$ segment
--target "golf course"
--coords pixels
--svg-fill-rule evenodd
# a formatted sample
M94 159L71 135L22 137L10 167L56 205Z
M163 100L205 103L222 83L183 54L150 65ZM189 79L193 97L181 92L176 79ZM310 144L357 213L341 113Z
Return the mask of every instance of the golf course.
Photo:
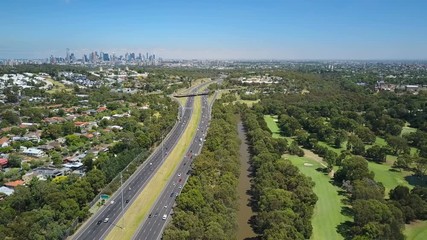
M315 183L314 192L318 198L314 211L312 222L313 232L311 239L315 240L328 239L345 239L337 231L338 226L346 221L351 221L351 217L346 216L341 213L345 205L343 202L343 196L339 196L339 188L330 183L331 179L327 174L317 170L319 168L323 168L322 164L318 161L307 157L299 157L291 155L285 155L284 157L290 160L294 165L298 167L301 172L307 176L311 177ZM264 118L269 128L272 132L275 138L281 137L280 132L274 117L267 115Z

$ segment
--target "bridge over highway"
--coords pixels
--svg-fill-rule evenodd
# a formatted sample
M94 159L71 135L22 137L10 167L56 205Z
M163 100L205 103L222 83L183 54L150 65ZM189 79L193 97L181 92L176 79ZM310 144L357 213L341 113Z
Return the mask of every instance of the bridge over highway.
M185 94L178 94L172 96L178 98L190 97L199 96L208 95L209 93L209 91L203 91L205 92L200 92Z

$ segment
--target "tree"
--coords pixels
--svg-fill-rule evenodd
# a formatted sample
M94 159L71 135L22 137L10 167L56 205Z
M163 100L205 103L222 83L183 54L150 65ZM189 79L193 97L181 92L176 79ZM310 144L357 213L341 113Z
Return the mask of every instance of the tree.
M356 200L353 205L354 218L354 222L356 226L353 230L356 235L360 235L368 237L370 239L380 239L403 240L404 237L401 231L403 227L403 219L402 212L397 208L392 205L388 205L378 200L372 199L367 200Z
M90 153L86 155L82 160L83 165L85 166L87 171L88 171L92 170L93 166L93 162L94 154L92 153Z
M8 110L2 113L2 119L11 125L17 125L21 123L19 116L14 112L10 110Z
M353 184L352 198L355 200L361 199L365 200L374 199L380 200L380 201L384 199L384 195L385 187L371 179L367 178L365 178L360 180L355 180Z
M386 140L387 142L392 149L393 150L393 154L397 155L402 154L409 154L409 150L410 150L407 142L406 139L403 138L398 136L391 136L391 135L386 138Z
M417 157L415 158L416 170L416 174L420 176L425 176L425 174L427 170L427 158L421 157Z
M348 180L352 181L357 180L361 180L365 178L368 178L373 179L374 175L374 173L370 171L369 172L368 163L363 157L358 156L354 156L349 158L344 159L341 163L341 167L340 168L335 175L334 178L336 181L341 182L344 180Z
M300 124L296 118L285 115L280 115L278 124L280 128L282 133L286 136L291 136L295 135L295 131L302 128L301 124Z
M382 163L386 161L386 156L387 150L378 145L374 145L366 151L366 157L369 159L374 161L378 163Z
M12 168L20 168L21 166L22 158L17 155L11 154L10 156L9 154L8 162L8 166Z
M347 148L349 150L354 154L357 155L364 155L365 151L365 146L363 143L363 142L358 136L354 135L350 135L348 139Z
M101 170L97 169L91 169L87 174L86 179L90 184L93 190L94 195L95 194L99 193L101 189L105 186L106 181L106 177L104 173Z
M363 126L359 126L355 129L355 133L363 142L363 143L367 144L371 144L375 142L376 138L375 134L368 128Z
M405 169L409 168L409 166L413 163L414 159L413 157L408 154L403 154L405 155L400 155L398 156L396 161L393 163L393 167L402 170L400 169Z
M52 161L55 166L58 166L63 163L61 155L58 152L54 151L50 154L50 157Z

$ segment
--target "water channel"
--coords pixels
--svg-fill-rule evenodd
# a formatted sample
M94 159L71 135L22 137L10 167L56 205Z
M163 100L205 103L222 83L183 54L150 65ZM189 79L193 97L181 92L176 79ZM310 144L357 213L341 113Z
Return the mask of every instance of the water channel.
M241 121L240 120L237 126L238 130L238 134L241 141L240 150L239 148L241 166L240 167L240 173L238 186L239 202L239 209L237 213L238 228L237 235L237 240L250 239L256 239L256 235L252 229L249 222L250 219L254 214L250 206L250 201L251 197L249 193L251 188L250 179L251 170L250 161L249 147L246 141L246 134L245 130Z

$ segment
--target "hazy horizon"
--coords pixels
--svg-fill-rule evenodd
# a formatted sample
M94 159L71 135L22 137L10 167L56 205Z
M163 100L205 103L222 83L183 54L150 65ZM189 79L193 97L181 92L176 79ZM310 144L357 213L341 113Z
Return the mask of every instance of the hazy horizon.
M368 61L391 60L427 60L427 46L424 42L427 37L427 15L423 14L427 6L427 1L419 0L406 1L396 0L363 0L341 1L336 0L314 1L310 0L298 1L276 0L192 1L178 2L169 0L159 1L134 1L100 0L88 1L78 0L14 1L8 0L0 3L0 32L5 33L0 40L0 59L24 59L47 58L51 55L64 58L66 47L78 58L93 51L102 51L122 56L126 52L143 53L147 52L166 59L256 60L364 60Z

